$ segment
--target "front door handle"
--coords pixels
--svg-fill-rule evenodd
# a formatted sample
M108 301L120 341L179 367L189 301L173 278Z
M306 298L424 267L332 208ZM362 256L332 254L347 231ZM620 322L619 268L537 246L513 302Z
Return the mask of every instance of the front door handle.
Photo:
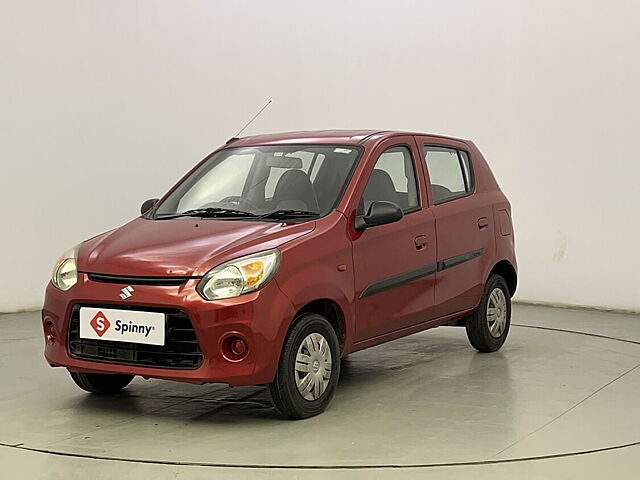
M481 231L482 230L488 227L489 223L487 217L482 217L478 219L478 227Z
M423 249L427 244L427 238L424 234L419 236L415 237L414 242L416 249L419 250Z

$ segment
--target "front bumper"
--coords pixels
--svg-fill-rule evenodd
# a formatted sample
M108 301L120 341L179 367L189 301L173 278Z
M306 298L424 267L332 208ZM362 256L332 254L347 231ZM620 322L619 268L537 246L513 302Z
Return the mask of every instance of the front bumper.
M282 345L290 322L295 313L290 301L279 288L275 280L271 281L261 290L234 298L216 301L205 301L196 291L197 279L192 279L179 286L133 285L136 293L130 298L122 301L119 296L124 285L91 281L86 274L80 273L78 283L66 292L59 291L50 283L47 288L42 314L43 327L49 321L52 325L55 338L54 343L45 343L45 357L51 366L63 366L72 371L107 373L121 373L196 383L224 383L234 386L270 383L275 375ZM195 369L184 369L143 366L77 358L69 354L68 345L69 324L73 309L78 305L108 305L112 308L125 307L160 309L180 309L189 317L203 355L202 363ZM222 341L230 335L238 335L245 339L249 350L241 361L230 361L222 354Z

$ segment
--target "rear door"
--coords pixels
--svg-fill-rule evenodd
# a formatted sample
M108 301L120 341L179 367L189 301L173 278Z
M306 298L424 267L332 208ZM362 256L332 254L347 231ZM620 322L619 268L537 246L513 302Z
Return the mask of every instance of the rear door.
M367 165L368 173L355 195L358 200L356 215L365 213L373 201L390 201L399 205L404 211L404 218L394 223L372 227L356 233L353 242L354 269L356 292L356 342L369 339L419 323L429 320L433 317L435 262L436 256L434 218L427 206L424 173L420 163L421 155L412 136L390 138L383 142L372 152Z
M495 248L493 216L488 194L479 189L475 183L473 161L463 142L445 142L427 137L418 137L422 158L426 166L431 207L436 223L437 255L438 270L436 274L435 299L435 315L439 317L476 307L482 293L487 260L494 257Z

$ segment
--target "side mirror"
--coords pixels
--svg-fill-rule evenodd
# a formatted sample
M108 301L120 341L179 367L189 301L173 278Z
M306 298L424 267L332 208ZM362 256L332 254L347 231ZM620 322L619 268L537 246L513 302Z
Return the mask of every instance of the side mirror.
M395 222L399 220L403 217L403 212L401 208L394 203L385 201L376 201L371 204L368 214L356 217L356 222L355 226L356 230L362 230L374 226L382 225Z
M147 199L141 206L140 211L143 216L146 213L157 203L159 199Z

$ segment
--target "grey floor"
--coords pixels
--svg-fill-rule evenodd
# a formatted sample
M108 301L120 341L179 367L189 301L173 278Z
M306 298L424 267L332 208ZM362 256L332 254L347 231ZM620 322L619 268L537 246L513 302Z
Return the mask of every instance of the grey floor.
M63 369L50 369L43 360L41 331L37 312L0 315L0 466L14 478L147 478L162 479L247 478L422 478L577 478L637 478L640 458L640 316L516 305L509 340L500 352L488 355L475 353L468 344L464 329L447 327L432 330L348 356L344 362L338 392L327 413L298 423L279 419L263 386L232 389L219 385L197 386L161 381L136 379L122 396L95 398L77 389Z

